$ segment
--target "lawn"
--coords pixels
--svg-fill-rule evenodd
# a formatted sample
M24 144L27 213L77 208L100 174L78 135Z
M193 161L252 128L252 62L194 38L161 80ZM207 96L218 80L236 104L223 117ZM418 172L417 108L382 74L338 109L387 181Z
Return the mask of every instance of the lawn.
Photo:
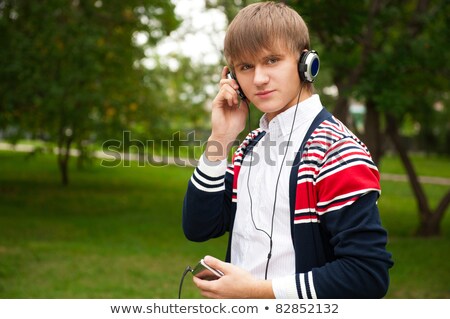
M55 158L47 154L27 159L24 154L0 151L0 298L177 298L180 276L187 265L194 265L205 253L224 258L226 243L226 237L204 243L191 243L184 238L181 228L181 205L187 183L193 168L167 167L137 167L134 163L129 167L105 168L95 164L80 171L71 167L71 184L67 187L60 186ZM419 219L408 183L384 181L383 194L379 203L383 221L390 234L389 250L393 253L395 265L391 272L391 286L387 298L450 298L450 260L446 255L450 247L450 215L448 211L443 224L443 235L439 238L419 239L412 236ZM433 205L449 186L425 185ZM433 157L436 169L427 168L426 175L439 176L448 160ZM185 298L200 298L188 277L181 294ZM382 166L388 173L399 173L395 158L389 158Z

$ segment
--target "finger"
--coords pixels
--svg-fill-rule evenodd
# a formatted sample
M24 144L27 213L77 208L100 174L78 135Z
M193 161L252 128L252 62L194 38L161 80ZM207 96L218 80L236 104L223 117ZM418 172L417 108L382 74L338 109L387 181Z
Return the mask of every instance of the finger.
M203 280L194 276L193 279L194 283L197 287L199 290L201 295L207 298L212 298L216 299L220 297L219 296L217 292L216 284L214 283L217 281L213 281Z
M222 86L222 98L226 100L229 107L231 107L238 104L238 99L237 94L232 88L228 86L224 86L223 88Z
M222 261L214 257L206 255L204 258L205 263L212 267L213 268L220 270L225 274L227 274L228 270L229 270L230 264Z
M237 94L230 93L230 99L228 100L228 104L230 107L237 106L238 106L238 99Z
M201 289L205 286L203 286L203 281L205 281L195 276L193 276L193 280L194 284L198 287L197 288Z
M224 66L222 70L221 77L223 79L227 79L227 74L229 71L228 66Z
M235 90L236 90L240 87L234 79L230 79L226 78L227 79L221 79L219 83L219 87L224 87L222 86L228 85Z
M204 292L210 292L214 291L214 285L215 285L214 281L207 280L201 279L195 276L194 275L193 280L194 284L198 287L197 288Z

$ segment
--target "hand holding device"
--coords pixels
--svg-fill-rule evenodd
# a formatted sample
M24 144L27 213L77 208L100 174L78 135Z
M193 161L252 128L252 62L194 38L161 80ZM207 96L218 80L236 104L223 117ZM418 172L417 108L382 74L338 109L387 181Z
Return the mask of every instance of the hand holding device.
M223 276L224 275L220 270L212 268L212 267L207 264L206 263L203 258L200 261L192 270L193 275L203 280L216 280Z
M222 70L219 86L219 91L213 101L211 111L211 134L205 152L207 159L211 161L221 160L227 158L230 149L237 137L245 128L245 124L249 109L248 107L239 107L240 101L236 90L238 86L236 82L227 76L229 69L225 66Z
M262 280L254 278L249 272L237 266L220 260L211 256L206 256L203 262L211 268L220 269L224 275L218 280L209 281L207 280L202 280L196 276L193 277L193 281L199 290L202 296L209 298L231 299L254 298L275 298L272 287L272 281L268 280Z

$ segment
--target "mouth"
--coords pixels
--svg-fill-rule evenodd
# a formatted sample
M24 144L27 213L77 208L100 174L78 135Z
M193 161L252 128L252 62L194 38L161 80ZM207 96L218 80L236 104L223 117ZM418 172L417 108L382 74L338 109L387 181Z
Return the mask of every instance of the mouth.
M275 90L263 90L265 91L260 91L255 94L257 97L262 98L266 98L270 96Z

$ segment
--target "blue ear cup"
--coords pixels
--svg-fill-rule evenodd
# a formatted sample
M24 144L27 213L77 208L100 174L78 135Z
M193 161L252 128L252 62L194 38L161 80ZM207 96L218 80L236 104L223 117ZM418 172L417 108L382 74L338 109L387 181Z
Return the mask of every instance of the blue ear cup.
M319 72L320 64L320 60L317 52L313 50L309 51L305 51L301 54L298 66L298 70L300 78L302 81L310 83L314 82L315 79Z

